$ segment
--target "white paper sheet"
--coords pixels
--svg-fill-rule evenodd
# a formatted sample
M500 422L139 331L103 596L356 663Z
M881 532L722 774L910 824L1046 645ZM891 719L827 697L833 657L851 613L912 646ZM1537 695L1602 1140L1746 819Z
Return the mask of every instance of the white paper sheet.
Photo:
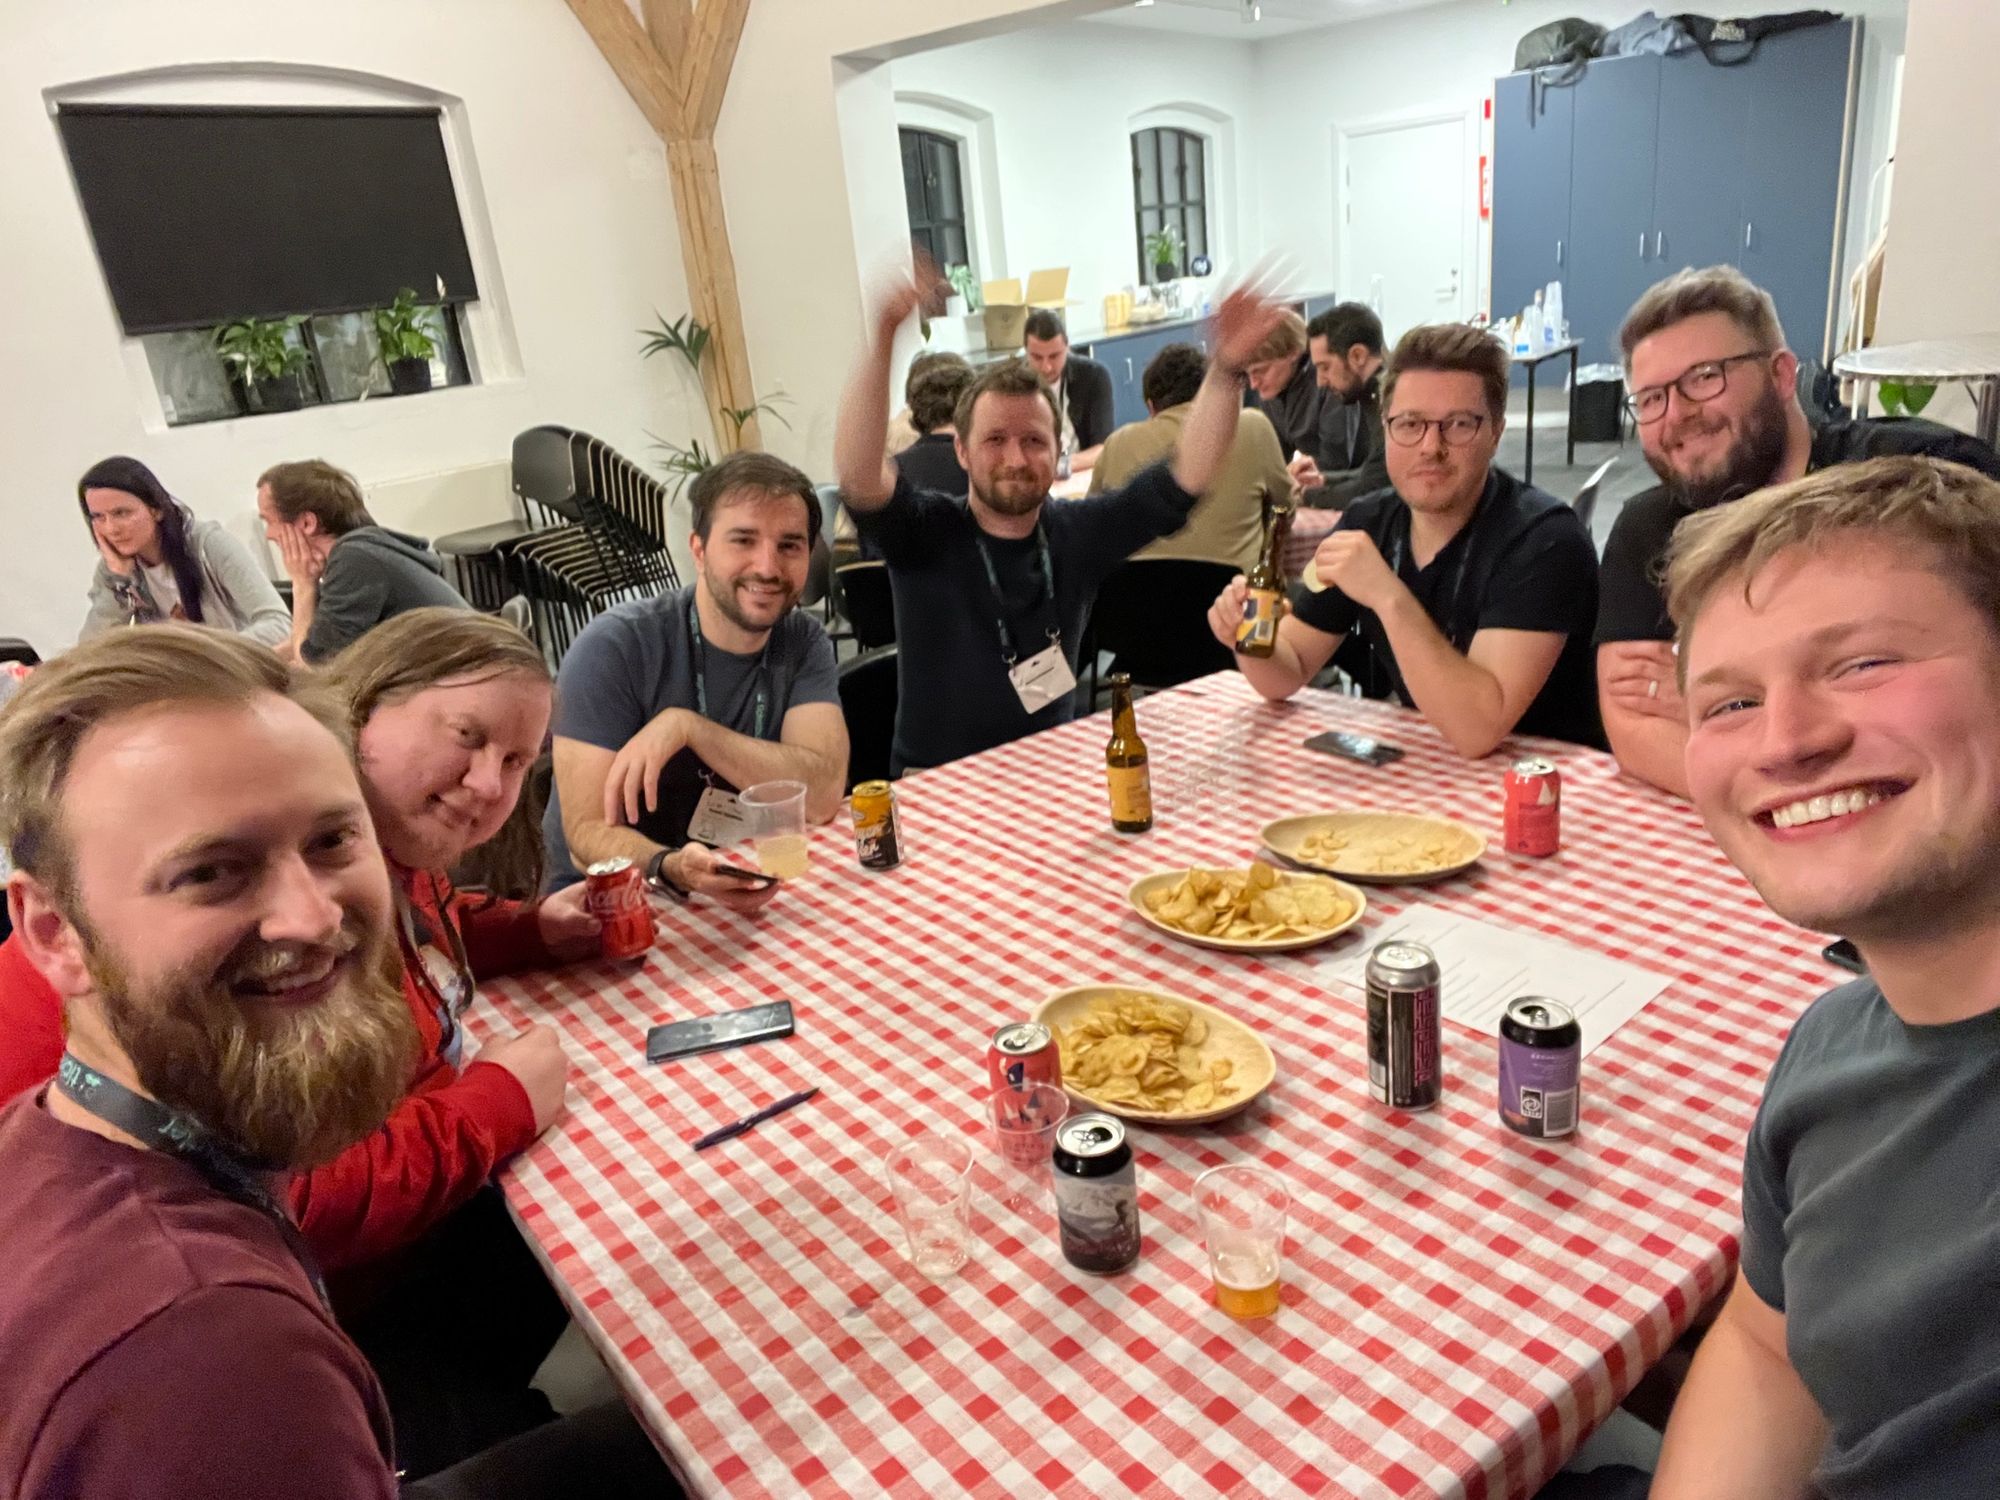
M1578 1016L1586 1056L1667 987L1668 977L1558 941L1420 905L1394 917L1369 933L1367 945L1314 964L1327 977L1364 989L1368 953L1377 944L1394 938L1418 942L1433 950L1443 974L1443 1015L1488 1035L1495 1035L1508 1001L1527 994L1560 1000Z

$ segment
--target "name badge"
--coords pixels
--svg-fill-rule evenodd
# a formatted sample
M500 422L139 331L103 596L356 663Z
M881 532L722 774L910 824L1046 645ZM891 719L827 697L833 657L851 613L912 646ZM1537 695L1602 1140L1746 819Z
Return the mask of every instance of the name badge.
M1037 713L1074 691L1078 683L1058 643L1052 643L1042 651L1009 668L1009 676L1024 708L1029 714Z
M720 849L748 837L748 824L735 793L710 785L705 788L689 821L688 840Z

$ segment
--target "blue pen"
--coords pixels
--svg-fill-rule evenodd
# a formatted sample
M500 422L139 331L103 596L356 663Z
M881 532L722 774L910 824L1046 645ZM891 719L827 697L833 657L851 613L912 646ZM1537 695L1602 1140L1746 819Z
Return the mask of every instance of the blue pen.
M699 1138L694 1144L693 1150L700 1151L744 1133L759 1123L774 1117L812 1098L820 1091L815 1087L790 1095L743 1119L715 1130Z

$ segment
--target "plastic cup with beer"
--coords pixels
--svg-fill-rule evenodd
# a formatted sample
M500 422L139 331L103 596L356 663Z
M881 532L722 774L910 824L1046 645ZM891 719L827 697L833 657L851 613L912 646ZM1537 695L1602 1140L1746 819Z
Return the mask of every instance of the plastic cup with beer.
M918 1272L935 1280L957 1273L968 1260L970 1243L969 1188L973 1153L969 1144L960 1136L925 1135L904 1143L891 1152L885 1166L910 1258Z
M1273 1315L1279 1308L1283 1249L1290 1196L1280 1177L1265 1168L1245 1163L1210 1168L1194 1180L1194 1196L1202 1221L1218 1308L1240 1320Z
M738 793L738 803L744 819L744 837L751 845L759 871L786 881L806 874L809 858L805 811L806 783L798 781L784 780L760 783Z
M1069 1098L1061 1086L1044 1082L1025 1082L1019 1085L1004 1085L989 1094L989 1112L1000 1162L1001 1204L1014 1211L1033 1212L1046 1207L1050 1200L1050 1176L1055 1132L1069 1114Z

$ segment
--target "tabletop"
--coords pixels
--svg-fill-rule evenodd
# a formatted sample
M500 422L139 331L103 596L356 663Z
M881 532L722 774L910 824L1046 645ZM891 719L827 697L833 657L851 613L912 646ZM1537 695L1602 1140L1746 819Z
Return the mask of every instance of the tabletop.
M1835 375L1873 381L1888 379L1933 381L2000 377L2000 333L1983 333L1865 348L1844 353L1834 360Z
M1513 363L1532 367L1549 359L1575 354L1581 348L1581 340L1567 339L1540 347L1528 352L1512 352L1510 358Z
M588 965L489 984L468 1020L475 1034L546 1018L561 1027L574 1068L567 1115L501 1179L527 1235L642 1417L700 1494L738 1496L1530 1496L1726 1284L1736 1253L1740 1154L1767 1069L1802 1007L1835 981L1812 936L1772 918L1682 805L1620 776L1608 755L1529 740L1507 748L1553 753L1564 775L1563 849L1540 861L1504 854L1498 840L1504 754L1468 765L1413 713L1312 690L1273 706L1230 672L1140 700L1158 823L1136 838L1112 832L1103 784L1101 714L898 783L907 861L890 873L859 870L844 817L813 835L811 871L752 919L706 907L668 911L662 945L642 966ZM1244 1113L1209 1127L1133 1130L1146 1249L1133 1271L1098 1279L1067 1266L1049 1218L1003 1208L978 1105L988 1035L1062 988L1098 980L1154 987L1214 1003L1262 1032L1278 1060L1275 1085ZM1389 1111L1366 1094L1361 996L1320 976L1316 957L1352 951L1413 902L1537 932L1667 975L1667 990L1586 1060L1582 1128L1562 1142L1523 1139L1496 1120L1494 1037L1446 1025L1444 1102L1423 1115ZM1288 813L1355 807L1439 811L1493 835L1493 849L1469 874L1431 886L1372 887L1368 919L1333 948L1258 957L1196 949L1148 928L1124 904L1129 881L1154 869L1249 860L1263 822ZM1208 1165L1256 1159L1284 1174L1294 1198L1281 1309L1272 1319L1237 1324L1214 1307L1189 1184ZM963 1131L976 1148L973 1259L958 1276L932 1283L907 1264L880 1165L894 1144L922 1131ZM640 1057L648 1024L783 998L796 1008L796 1038L651 1068ZM1381 770L1301 750L1306 737L1336 726L1399 742L1407 758ZM689 1146L703 1132L815 1083L819 1098L698 1157Z

